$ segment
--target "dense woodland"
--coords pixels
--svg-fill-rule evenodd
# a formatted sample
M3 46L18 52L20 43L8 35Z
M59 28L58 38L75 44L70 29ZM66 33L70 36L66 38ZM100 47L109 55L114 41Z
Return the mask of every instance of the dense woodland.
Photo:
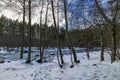
M31 61L31 47L40 47L40 58L38 62L42 63L43 58L44 54L44 49L48 47L56 47L60 50L59 51L58 57L60 57L59 63L60 67L64 65L64 61L62 55L61 49L64 47L69 47L72 53L73 57L74 63L78 63L80 62L77 58L76 51L75 53L74 47L82 47L87 48L87 55L88 59L90 58L89 53L89 49L96 47L101 47L101 61L104 61L104 49L107 48L112 52L110 52L111 58L111 63L115 61L116 60L120 59L120 54L119 52L120 44L120 1L118 0L109 0L105 2L102 0L77 0L69 2L69 0L1 0L0 3L1 3L0 7L1 11L4 11L4 9L7 9L12 11L17 14L21 14L23 16L19 16L23 19L22 20L18 20L18 19L15 20L5 17L5 15L1 15L0 20L0 46L3 47L21 47L21 52L20 56L21 60L23 57L23 53L24 47L28 47L28 58L26 62L26 63L30 63ZM35 14L35 10L39 10L39 21L32 24L32 19L36 13ZM64 21L64 25L60 26L61 22L62 19Z
M3 14L0 18L1 23L0 26L1 26L0 35L1 39L0 44L1 42L0 46L3 47L3 46L10 47L20 47L21 35L22 29L21 31L22 22L20 22L17 20L13 20L6 18ZM90 44L89 48L90 47L100 47L99 34L96 34L96 30L91 28L86 28L88 29L71 29L69 32L69 33L71 37L72 43L74 47L87 47L85 46L86 42L83 40L88 40L88 44L89 42ZM56 29L52 26L47 26L47 35L45 41L45 46L48 47L56 47L57 45L57 43L55 43L57 39L57 38L54 31ZM32 40L33 38L32 45L34 47L39 47L39 44L43 42L41 42L39 40L39 25L40 24L36 23L32 25ZM65 29L63 28L57 29L58 33L59 31L59 36L58 36L60 41L62 42L62 47L67 47L67 43L65 35ZM28 32L28 23L24 23L26 24L25 29L25 34L27 34L23 37L25 37L25 46L27 46L28 34L27 36ZM41 34L44 35L44 25L42 25L43 27L41 29ZM44 45L42 44L41 44L42 46ZM43 37L42 40L43 41ZM89 34L86 34L87 33ZM88 36L88 39L87 38Z

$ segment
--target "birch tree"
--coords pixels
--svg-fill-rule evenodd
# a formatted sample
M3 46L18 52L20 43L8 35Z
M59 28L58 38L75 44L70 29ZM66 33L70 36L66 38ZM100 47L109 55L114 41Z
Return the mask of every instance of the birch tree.
M74 62L77 63L81 62L78 60L77 61L77 56L72 44L71 39L69 35L69 33L68 28L69 30L68 24L67 11L67 0L63 0L64 6L64 14L65 20L66 32L66 36L69 47L72 52L74 58Z
M111 50L112 54L111 52L111 63L113 63L116 59L117 46L116 43L117 45L116 41L117 37L116 39L117 33L116 34L117 22L118 10L118 6L119 0L114 1L112 0L108 2L111 4L111 11L113 7L115 8L113 12L112 10L111 13L110 12L112 19L108 16L107 15L104 10L105 9L101 7L99 1L98 0L94 0L95 3L98 10L99 10L99 14L101 14L101 15L104 19L111 27L111 33L112 33L111 37L112 35L111 42L112 40L111 45L112 43L111 48L112 52ZM113 6L114 3L115 6Z

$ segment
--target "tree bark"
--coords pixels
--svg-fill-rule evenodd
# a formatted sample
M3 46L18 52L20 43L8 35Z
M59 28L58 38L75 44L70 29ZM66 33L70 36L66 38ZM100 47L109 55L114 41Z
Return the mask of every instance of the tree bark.
M29 0L29 25L28 23L29 27L29 33L28 46L28 57L26 63L30 63L31 61L31 0Z
M64 0L64 13L65 19L66 31L66 36L69 46L69 47L72 52L74 58L74 62L76 63L80 62L77 60L77 56L74 49L72 45L72 42L70 38L68 30L68 26L67 13L67 0Z
M104 43L103 34L101 30L100 35L101 48L100 61L104 61Z
M39 28L39 38L40 42L39 40L40 44L39 42L40 54L40 58L41 59L37 60L37 62L42 63L42 50L43 52L42 48L42 44L41 46L42 40L42 32L41 34L42 30L41 31L42 27L42 16L43 8L43 4L42 2L42 7L40 13L40 20L39 25L40 23Z
M112 14L115 14L110 16L113 18L112 20L108 17L106 15L103 10L100 6L98 0L94 0L97 8L99 11L101 15L106 21L109 25L110 24L111 27L112 25L112 32L111 30L112 34L112 39L111 37L112 40L111 45L112 43L112 47L111 51L112 49L111 53L112 51L111 58L111 63L113 63L116 59L115 60L117 47L116 44L116 24L117 20L118 8L118 0L116 0L116 4L114 13ZM111 11L111 15L112 13L114 11ZM112 2L111 1L111 3L112 3ZM111 6L112 8L112 5Z
M22 32L22 37L21 46L21 50L20 59L23 59L24 47L25 44L24 39L24 33L25 21L25 0L23 0L23 19Z
M115 22L112 29L113 42L113 51L111 55L111 63L113 63L114 62L116 58L115 59L116 55L116 47L117 49L116 42L116 27Z
M55 28L55 32L57 39L57 43L58 45L57 46L59 50L60 54L61 62L61 65L59 61L59 66L62 67L64 62L63 59L63 55L62 54L60 41L58 37L59 35L57 30L57 26L56 21L54 10L54 5L53 0L51 0L52 13L53 17L54 24ZM57 56L59 57L58 54ZM58 59L59 59L59 58L58 57Z
M44 25L45 29L44 27L44 31L43 35L44 33L43 40L43 45L42 46L44 47L41 47L40 56L40 63L44 62L43 61L44 51L45 46L45 42L47 35L47 31L46 33L47 27L47 23L48 11L49 2L48 1L46 10L45 21ZM43 10L43 2L42 4L42 8ZM41 11L41 16L42 14L42 10ZM42 24L42 22L39 23ZM42 21L42 20L41 19L41 21Z

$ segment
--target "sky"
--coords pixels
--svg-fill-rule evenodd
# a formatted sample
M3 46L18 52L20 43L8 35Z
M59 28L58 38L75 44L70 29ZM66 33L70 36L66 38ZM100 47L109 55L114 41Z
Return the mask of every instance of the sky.
M7 18L16 19L22 20L22 15L20 15L14 12L10 9L9 10L5 9L4 8L0 14L1 15L5 15ZM39 23L40 13L39 15L41 7L41 5L39 8L35 9L34 13L36 14L32 15L32 24L37 23L35 22ZM64 14L63 12L60 12L60 21L59 25L62 27L64 27L65 23L64 16L63 18ZM53 24L52 15L52 14L51 10L47 11L49 12L48 15L48 22L49 20L48 25L52 25ZM80 1L78 0L68 0L68 4L71 4L72 2L72 4L76 1ZM43 20L45 17L45 13L46 9L44 7L44 11L42 17L43 15ZM68 19L71 15L71 13L69 10L68 13ZM105 2L109 0L103 0L102 3L107 3ZM44 19L42 22L44 23ZM51 7L51 6L52 5L48 6ZM88 1L89 3L89 0ZM75 4L74 3L74 5L75 5ZM46 6L46 5L45 4L45 6ZM74 8L73 7L73 9L74 9Z
M8 18L14 19L18 19L19 16L11 11L9 10L5 10L1 12L0 16L3 15L4 15Z
M7 18L16 19L22 20L21 15L22 17L22 14L20 15L14 12L10 9L9 10L7 9L3 9L1 13L0 12L0 16L3 15L5 15ZM35 13L35 15L32 15L32 24L36 23L37 22L38 23L39 22L40 14L39 15L41 7L40 7L34 11ZM64 26L65 22L65 21L63 17L64 14L60 12L60 24L58 25L63 26ZM48 13L49 12L48 14L49 24L50 25L54 24L53 23L52 17L52 13L49 9ZM68 0L68 4L75 1L76 0ZM45 12L43 14L43 19L45 15ZM46 10L44 7L44 11ZM52 5L48 6L51 7L51 6ZM44 19L43 22L44 24ZM45 6L46 6L46 5L45 4Z
M3 9L1 13L0 11L0 16L3 15L7 17L8 18L15 19L19 19L21 22L22 18L22 14L18 14L18 13L12 11L12 9ZM40 18L39 20L40 16L40 14L39 14L41 9L41 5L40 7L35 9L34 12L34 16L32 13L32 24L37 23L35 22L39 23ZM52 17L52 13L50 9L48 12L49 25L52 25L53 23ZM60 18L60 22L61 20L60 25L61 26L65 25L64 24L64 19ZM43 11L44 11L42 16L44 17L42 18L45 19L45 14L46 8L44 8ZM45 22L43 19L43 23ZM69 0L68 0L69 2L71 1ZM43 6L46 7L46 5ZM48 6L51 7L51 5ZM60 14L61 14L61 13L60 12ZM27 18L26 17L26 19L27 19Z

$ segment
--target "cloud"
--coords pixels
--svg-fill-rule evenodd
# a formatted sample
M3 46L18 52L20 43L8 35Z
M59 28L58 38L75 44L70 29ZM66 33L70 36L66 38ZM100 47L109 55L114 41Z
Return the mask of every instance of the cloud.
M10 10L3 10L3 13L2 11L0 15L4 14L7 18L15 19L19 19L21 22L22 18L22 14L20 15L16 13L16 12L9 9ZM34 11L32 15L32 24L37 23L39 23L40 19L40 12L41 8L41 4L39 4L40 6L33 10ZM60 22L59 20L59 25L60 27L64 27L65 26L65 22L63 10L61 10L59 14L60 15L59 18ZM52 25L53 23L53 19L51 7L51 3L49 6L48 17L48 25ZM44 4L44 5L42 17L42 22L44 25L45 19L46 9L47 3ZM56 15L57 10L55 7L55 11L56 21L57 23L57 13ZM68 0L68 3L71 3L72 2L76 0ZM54 3L56 4L56 0ZM25 18L27 19L29 18ZM25 20L27 21L29 20Z
M13 12L9 10L3 10L0 14L0 16L3 15L7 17L7 18L14 19L18 19L19 17L19 15L14 13L15 12Z

